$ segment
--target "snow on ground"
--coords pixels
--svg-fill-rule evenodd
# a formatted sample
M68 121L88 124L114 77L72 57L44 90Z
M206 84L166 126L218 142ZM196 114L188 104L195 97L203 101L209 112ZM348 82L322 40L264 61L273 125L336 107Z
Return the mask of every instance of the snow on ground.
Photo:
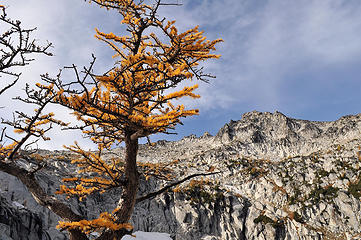
M138 231L132 234L136 236L137 237L133 237L129 235L123 237L122 240L172 240L170 237L170 235L166 233L148 232L147 232Z

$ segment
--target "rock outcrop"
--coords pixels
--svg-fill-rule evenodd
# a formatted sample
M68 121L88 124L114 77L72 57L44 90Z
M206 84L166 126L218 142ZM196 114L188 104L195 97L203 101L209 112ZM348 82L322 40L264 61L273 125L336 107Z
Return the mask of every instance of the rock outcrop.
M185 240L196 239L210 240L233 239L278 239L361 239L361 212L360 208L361 186L360 160L361 154L361 115L346 116L332 122L315 122L289 118L278 112L272 113L251 112L243 115L242 120L229 122L213 137L208 134L198 137L193 135L176 142L158 141L154 146L142 145L138 156L140 162L160 162L172 164L172 171L180 178L199 172L213 172L217 174L193 180L154 199L142 202L137 205L132 219L135 230L171 233L172 238ZM18 235L8 235L9 229L14 229L10 222L19 220L23 226L29 226L34 240L49 236L53 239L66 239L66 235L55 229L57 217L36 204L24 187L15 179L5 174L0 174L1 195L9 202L17 202L22 209L7 205L0 207L0 219L4 218L1 209L11 209L9 216L13 216L12 220L0 222L0 236L5 231L10 239L28 239ZM117 200L117 191L104 195L96 195L80 203L73 199L70 203L73 209L90 217L94 217L101 212L113 207ZM60 184L60 178L73 169L66 162L49 162L48 167L37 174L47 192L52 194ZM139 194L143 195L157 189L168 182L153 179L143 180ZM121 157L123 149L116 149L103 157L107 158L114 156ZM67 154L67 152L48 152L43 150L42 154ZM28 216L33 216L31 222Z
M19 239L30 240L36 239L43 240L51 240L51 238L47 232L43 230L43 224L42 220L39 215L34 213L27 209L21 204L15 201L13 201L11 205L4 197L0 197L0 239L3 240Z

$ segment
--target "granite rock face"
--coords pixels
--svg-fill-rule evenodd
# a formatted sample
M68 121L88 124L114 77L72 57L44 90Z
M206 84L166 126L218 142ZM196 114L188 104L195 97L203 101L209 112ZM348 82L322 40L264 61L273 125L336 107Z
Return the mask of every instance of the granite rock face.
M34 213L27 209L21 204L15 201L11 204L4 198L0 197L0 239L3 240L19 239L30 240L36 239L43 240L51 240L51 238L47 232L43 228L43 224L42 220L39 215Z
M361 163L361 115L346 116L332 122L315 122L289 118L278 112L272 113L251 112L243 115L241 120L228 123L213 137L207 133L200 137L190 136L176 142L159 141L153 146L141 145L138 158L140 162L166 163L173 164L171 168L180 179L191 174L203 172L219 172L218 174L195 179L154 199L142 202L137 205L132 219L135 230L165 232L170 233L173 238L179 240L197 239L210 240L233 239L278 239L361 239L361 233L361 175L360 171ZM20 222L15 226L28 226L34 239L67 239L67 235L55 229L58 218L43 207L38 206L20 182L6 174L0 173L0 194L6 201L2 200L0 219L5 215L14 220L0 221L0 237L5 232L9 239L28 239L18 235L9 235L9 231L19 231L10 222ZM118 192L115 190L105 195L97 195L80 202L73 200L69 203L74 210L91 218L116 205ZM48 193L53 193L60 184L60 178L75 169L66 163L49 161L48 167L37 174ZM142 180L139 196L157 189L168 182L153 179ZM122 157L122 149L116 149L103 157ZM42 154L67 154L67 152L48 152L43 150ZM2 209L10 209L6 215Z

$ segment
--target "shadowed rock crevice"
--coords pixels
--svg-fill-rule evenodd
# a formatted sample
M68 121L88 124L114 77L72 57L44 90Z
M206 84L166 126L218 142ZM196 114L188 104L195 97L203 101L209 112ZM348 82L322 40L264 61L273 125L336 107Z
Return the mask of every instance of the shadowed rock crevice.
M6 199L0 196L0 240L12 240L10 239L18 240L16 239L23 240L51 240L50 236L44 231L42 227L43 223L41 218L36 214L26 209L20 204L16 202L12 205L8 203Z

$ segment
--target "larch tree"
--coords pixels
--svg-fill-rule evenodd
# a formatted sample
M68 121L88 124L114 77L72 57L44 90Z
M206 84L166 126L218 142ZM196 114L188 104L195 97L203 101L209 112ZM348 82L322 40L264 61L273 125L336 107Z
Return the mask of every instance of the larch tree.
M33 59L33 54L44 54L52 57L52 53L48 51L52 44L48 43L44 46L38 45L36 41L30 36L37 28L27 29L23 28L20 21L11 19L7 14L5 5L0 5L0 23L3 31L0 35L0 96L4 95L5 92L16 84L21 76L21 72L18 72L18 68L28 65ZM40 104L40 109L35 116L31 117L23 113L16 112L18 118L14 117L14 121L9 121L1 118L1 124L0 128L1 132L0 141L0 170L4 170L4 162L11 162L11 161L31 136L42 137L46 138L43 134L46 130L34 127L49 123L56 120L49 116L41 115L42 104L46 97L39 95L38 103ZM23 128L28 128L29 135L20 140L15 140L6 134L6 125L15 126L20 126L22 123L26 124L21 127ZM48 118L47 123L38 121L42 119ZM27 86L26 88L28 93L32 92L34 94ZM6 140L10 140L11 144L5 144Z
M179 90L170 91L186 80L196 79L206 81L210 75L204 74L199 66L200 62L220 56L211 53L220 39L212 41L207 40L197 26L184 32L179 32L175 25L175 21L168 21L164 18L159 17L157 11L163 5L176 5L157 0L153 1L115 0L92 0L103 8L117 10L122 17L121 24L125 25L129 35L121 36L96 30L96 38L106 43L115 52L113 57L117 59L114 66L105 74L101 75L92 74L91 67L84 70L84 74L81 78L75 66L76 80L65 84L60 77L56 79L44 78L50 85L38 87L49 89L56 96L53 102L71 109L77 117L83 124L79 128L99 147L96 154L85 151L77 144L66 148L82 156L72 161L79 167L81 172L95 173L88 177L63 179L67 183L76 183L61 186L59 193L82 198L95 192L103 192L110 188L122 187L122 193L115 209L111 213L102 213L98 219L86 221L68 222L61 222L58 227L62 229L79 229L87 233L101 229L106 229L98 239L120 239L130 226L128 225L136 200L139 183L139 176L137 165L138 139L157 133L166 133L180 123L182 118L198 114L198 109L186 109L183 104L175 105L174 100L186 97L197 98L201 97L193 92L198 87L197 83ZM103 150L121 142L125 143L125 150L124 159L120 159L109 162L103 160L101 154Z
M199 64L206 60L220 57L212 53L221 39L209 41L197 27L179 33L174 21L168 21L158 16L158 9L165 5L179 5L156 0L152 1L136 0L91 0L91 2L107 9L117 11L123 17L121 22L129 33L125 36L118 36L112 33L104 33L96 29L96 38L106 43L114 52L115 63L107 73L99 75L94 74L93 67L96 61L94 56L90 66L79 72L75 65L69 67L75 71L75 80L64 81L60 72L54 79L47 74L42 76L44 83L37 83L35 89L26 87L27 98L19 100L39 106L32 117L18 111L16 120L3 122L13 127L17 133L22 133L23 137L19 140L6 136L14 142L7 145L1 145L0 162L0 170L19 178L32 194L38 203L48 208L64 220L57 225L59 229L68 231L72 240L86 240L91 232L99 232L98 240L120 239L126 234L132 232L132 227L129 223L135 204L146 199L152 198L177 185L196 176L208 175L213 173L201 173L188 176L144 196L137 197L141 171L147 175L172 180L172 176L166 173L165 165L160 164L147 165L137 162L138 140L156 133L167 133L180 123L182 118L198 114L198 109L187 109L183 104L176 104L178 100L184 97L199 98L199 94L193 93L199 85L195 84L176 90L179 84L192 79L207 81L211 75L205 74ZM88 219L76 213L62 200L56 196L46 194L39 184L36 173L42 169L46 163L35 153L22 150L26 142L32 137L48 140L45 134L51 127L51 122L65 127L66 124L54 118L54 113L43 114L43 109L50 103L64 106L73 111L80 123L69 128L79 129L97 145L98 151L85 151L77 144L65 147L77 155L71 162L77 166L78 173L72 177L63 179L64 183L56 193L69 197L76 197L81 200L92 194L106 192L117 187L122 189L117 205L111 213L104 212L96 219ZM102 157L104 151L119 143L124 143L124 158L107 160ZM37 166L32 169L24 169L16 163L20 160L30 162Z

